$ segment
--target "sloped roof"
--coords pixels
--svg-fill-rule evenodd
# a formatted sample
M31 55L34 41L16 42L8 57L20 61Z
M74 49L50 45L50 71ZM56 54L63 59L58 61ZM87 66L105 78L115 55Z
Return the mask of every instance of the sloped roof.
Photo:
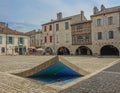
M116 6L116 7L107 8L103 9L105 10L99 11L94 15L93 15L90 17L99 15L103 14L116 12L120 12L120 6Z
M76 14L78 15L68 16L70 17L65 17L59 20L57 20L57 19L47 23L43 24L42 25L42 26L45 25L57 22L59 22L71 19L77 16L83 16L80 14ZM85 16L84 17L86 20Z
M14 30L13 30L9 28L0 28L0 34L4 34L15 35L20 35L27 36L27 34L25 34L25 33Z

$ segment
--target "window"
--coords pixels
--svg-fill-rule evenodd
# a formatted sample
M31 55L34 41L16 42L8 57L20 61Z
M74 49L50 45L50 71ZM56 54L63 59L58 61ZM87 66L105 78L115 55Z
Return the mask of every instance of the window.
M78 24L80 25L77 25L77 31L81 31L82 27L82 24Z
M98 40L102 39L102 32L98 32Z
M10 37L7 37L7 44L13 44L13 40L14 40L12 36L8 36Z
M59 31L59 24L56 24L56 31Z
M1 53L5 53L5 48L3 46L1 49Z
M47 26L44 26L44 32L48 31L47 30Z
M51 32L52 28L52 25L49 25L49 29Z
M85 37L85 39L89 39L89 35L87 34Z
M47 37L44 37L44 38L45 41L43 42L47 43Z
M69 34L65 34L65 41L68 42L69 42Z
M113 39L114 37L114 35L113 31L109 31L109 39Z
M101 26L102 25L101 21L103 21L101 19L97 19L97 26Z
M22 44L23 46L24 42L24 38L23 37L19 37L18 40L18 44ZM32 42L33 44L33 41Z
M66 30L69 29L69 23L67 22L65 22L65 28Z
M113 23L113 17L108 17L108 25L112 25Z
M52 44L52 36L50 36L50 41Z
M2 36L0 36L0 44L2 44Z
M79 40L84 38L80 35L78 35L77 39L79 39Z

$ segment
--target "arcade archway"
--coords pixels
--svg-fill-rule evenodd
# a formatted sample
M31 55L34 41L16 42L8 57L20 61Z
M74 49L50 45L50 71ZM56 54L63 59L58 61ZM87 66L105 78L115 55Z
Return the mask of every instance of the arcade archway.
M89 48L85 46L82 46L76 49L76 55L92 55L92 52L90 48L89 50Z
M106 56L109 55L107 56L111 55L115 56L119 56L119 50L115 47L112 45L105 45L107 46L103 46L100 51L100 52L102 56Z
M52 54L53 52L51 48L49 47L48 46L45 50L46 53L48 54Z
M70 55L70 52L68 48L64 47L60 47L57 52L58 55Z

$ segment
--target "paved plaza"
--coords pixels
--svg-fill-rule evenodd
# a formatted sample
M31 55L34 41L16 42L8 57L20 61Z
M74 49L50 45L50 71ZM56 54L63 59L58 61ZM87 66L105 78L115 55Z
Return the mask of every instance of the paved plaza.
M88 56L62 56L62 58L63 58L75 66L89 73L89 74L71 83L64 86L58 86L47 84L46 83L30 79L27 78L14 75L16 73L24 72L25 71L35 67L39 65L44 63L52 58L56 57L54 56L0 56L0 93L119 93L119 87L120 83L117 81L120 81L120 71L119 66L120 68L120 64L119 62L120 58L114 58L116 57L110 58L111 57L104 58L100 58Z

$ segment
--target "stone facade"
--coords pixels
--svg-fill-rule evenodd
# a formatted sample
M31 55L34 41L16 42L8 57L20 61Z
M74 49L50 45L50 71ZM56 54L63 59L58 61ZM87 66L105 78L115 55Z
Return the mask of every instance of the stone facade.
M49 47L52 50L50 51L54 51L51 53L58 54L60 53L60 51L64 51L66 53L61 52L61 54L70 54L73 52L71 51L72 45L71 28L71 24L73 24L77 22L85 21L86 19L84 15L83 11L81 11L81 14L76 15L68 17L62 18L62 13L58 13L57 16L57 20L51 20L51 22L47 23L42 25L43 29L43 41L45 49ZM52 42L49 41L51 41L50 38L51 36L52 38ZM51 27L52 29L49 28Z
M117 57L120 53L120 41L119 43L120 37L120 6L109 8L107 8L103 5L101 5L101 9L100 10L96 7L93 8L93 15L91 15L91 21L89 21L85 18L84 13L82 10L81 13L77 15L63 18L61 12L57 14L57 20L51 20L51 22L46 23L42 25L43 29L43 44L45 49L47 48L51 54L61 54L59 55L65 54L63 55L72 54L76 54L76 52L81 55L80 50L76 50L81 47L82 47L82 50L87 52L82 54L88 54L86 55L92 54L96 56L103 55L117 55ZM83 32L74 31L75 29L77 30L80 24L83 25ZM77 38L75 37L79 35L81 35L81 37L86 37L81 40L81 41ZM72 42L72 40L74 41L78 41L76 42ZM90 39L85 39L85 38L89 38ZM89 50L91 51L86 51ZM51 28L53 29L50 29Z
M30 38L30 42L29 40L30 43L30 46L36 46L36 30L33 30L26 33Z
M111 8L105 8L104 5L101 5L101 10L99 11L96 6L94 9L94 13L91 17L92 21L92 47L93 45L92 50L94 55L119 55L120 47L120 41L119 43L120 37L120 6ZM108 53L110 54L107 54Z
M85 21L78 23L76 23L71 25L72 31L72 48L74 52L74 54L81 55L91 55L92 54L92 50L91 52L92 48L91 50L92 46L91 31L91 20L87 21Z
M38 48L42 47L42 30L39 29L36 33L35 38L36 36L36 47Z

